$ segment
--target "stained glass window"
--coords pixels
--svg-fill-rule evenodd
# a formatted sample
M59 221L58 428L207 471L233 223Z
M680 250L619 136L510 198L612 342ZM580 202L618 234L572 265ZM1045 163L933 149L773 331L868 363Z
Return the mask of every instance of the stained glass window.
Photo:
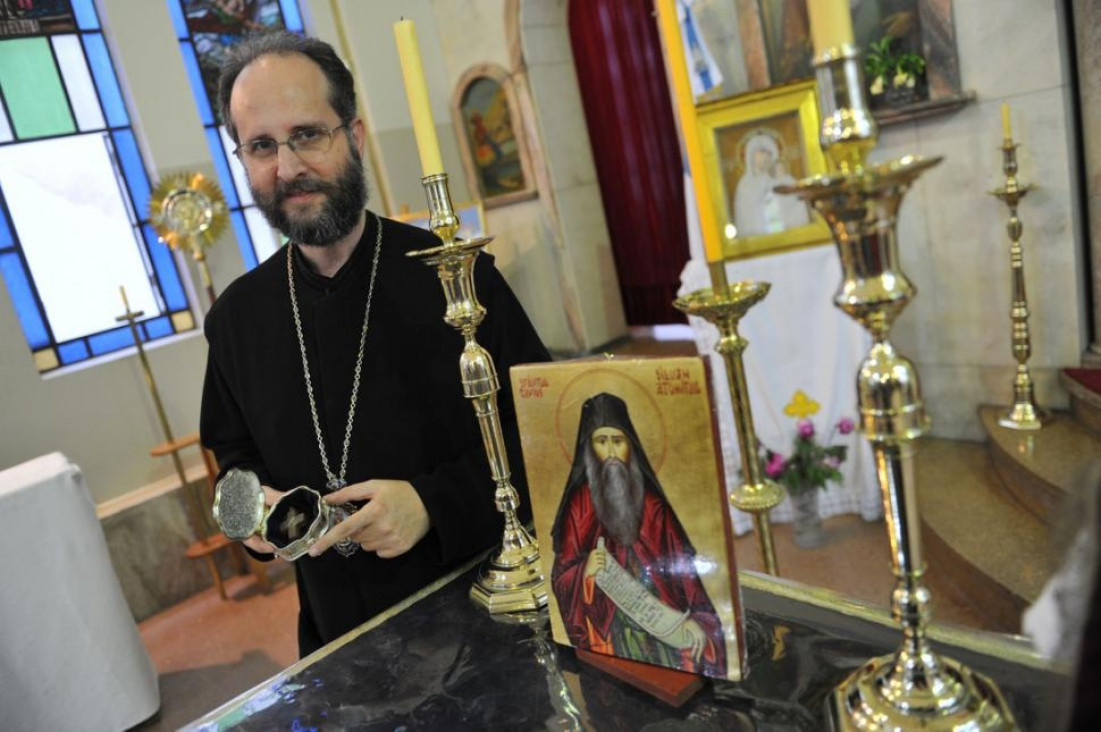
M167 0L187 72L196 100L217 175L226 197L234 230L246 267L250 270L281 247L280 235L269 226L253 202L243 167L232 153L235 146L217 115L217 83L219 70L227 49L254 30L282 28L301 34L304 29L296 0L257 0L231 8L212 0Z
M45 372L134 345L131 329L117 320L124 310L119 287L125 287L131 309L143 311L137 330L143 342L196 328L174 256L149 230L146 211L150 182L137 144L93 0L38 0L0 3L0 273L39 371Z

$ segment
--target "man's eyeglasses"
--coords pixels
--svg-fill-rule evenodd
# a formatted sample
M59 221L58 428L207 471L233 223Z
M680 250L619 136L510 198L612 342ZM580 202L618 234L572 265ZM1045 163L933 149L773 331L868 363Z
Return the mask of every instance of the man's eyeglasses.
M278 148L282 145L286 145L299 156L307 158L325 154L330 150L334 133L349 126L346 123L331 129L324 126L308 127L297 130L282 142L269 138L256 138L240 145L232 152L244 162L266 162L274 160L278 155Z

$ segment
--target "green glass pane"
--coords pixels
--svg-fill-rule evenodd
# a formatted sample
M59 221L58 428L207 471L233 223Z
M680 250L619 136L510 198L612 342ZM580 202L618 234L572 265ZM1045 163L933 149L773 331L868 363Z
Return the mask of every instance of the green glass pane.
M7 40L0 43L0 84L11 118L17 139L28 139L75 132L75 125L67 103L65 92L46 37Z

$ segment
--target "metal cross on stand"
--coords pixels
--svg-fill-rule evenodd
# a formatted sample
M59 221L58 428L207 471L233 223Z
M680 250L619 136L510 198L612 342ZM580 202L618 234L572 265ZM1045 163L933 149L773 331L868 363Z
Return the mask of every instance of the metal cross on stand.
M153 400L165 439L170 443L176 442L164 411L164 405L161 401L161 396L157 389L157 384L153 379L153 371L149 367L149 360L145 355L145 349L142 345L141 335L138 331L138 321L146 312L139 310L135 311L130 309L130 302L126 295L126 288L119 285L119 292L122 296L122 302L125 312L116 318L116 322L126 322L130 327L130 332L134 338L134 344L137 348L142 370L145 374L145 383ZM203 543L207 543L209 532L206 523L203 519L203 510L194 494L187 488L187 479L179 454L172 450L172 463L180 480L180 487L187 502L188 518L196 539Z
M137 322L144 315L144 311L131 311L124 286L119 287L124 306L124 314L116 318L116 322L125 322L129 325L150 394L166 441L152 449L151 454L155 456L166 454L171 456L186 504L189 524L196 540L186 551L186 557L193 559L204 558L211 572L216 587L223 600L228 598L213 554L220 549L229 547L239 571L245 571L244 555L237 546L222 534L213 530L204 518L205 512L199 500L189 487L183 465L178 453L183 447L198 443L197 435L186 436L178 440L173 436L143 345ZM266 573L257 563L253 563L261 586L266 589L268 585ZM210 474L217 469L211 464L206 467Z

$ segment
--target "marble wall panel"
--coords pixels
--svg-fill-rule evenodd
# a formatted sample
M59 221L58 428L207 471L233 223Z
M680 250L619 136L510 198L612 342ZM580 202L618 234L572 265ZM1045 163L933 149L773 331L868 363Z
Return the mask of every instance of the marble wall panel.
M958 0L953 5L963 88L977 90L982 98L1003 98L1064 84L1061 60L1063 48L1060 37L1057 0L999 0L995 2L979 2L975 0Z
M533 64L528 68L534 101L539 114L539 125L547 167L553 188L557 190L594 183L597 179L590 141L573 63Z
M519 0L521 8L521 23L526 28L541 26L561 26L566 16L568 0Z
M627 330L623 314L619 286L602 206L593 205L594 200L599 201L600 193L599 186L595 183L557 191L559 206L563 214L563 231L570 268L573 273L575 286L580 297L584 299L585 308L580 312L585 335L584 351L590 351L626 334Z
M572 50L568 33L563 32L562 26L536 26L525 30L523 49L526 61L530 64L544 64L573 63Z
M487 213L489 233L496 237L488 249L495 257L497 266L516 294L544 343L554 352L572 352L577 348L569 314L563 305L570 300L557 273L564 271L559 248L546 242L554 242L554 233L549 226L549 219L537 211L533 213L530 208L542 209L540 201L529 201L522 203L494 209Z
M938 277L926 286L922 296L938 303L932 318L922 324L940 342L934 358L941 363L984 363L987 354L996 343L994 330L989 327L990 301L1009 303L1007 278L1001 268L1002 204L984 192L997 182L994 176L1000 164L994 147L999 128L997 105L971 105L950 117L929 121L919 132L919 149L924 156L942 155L943 162L925 174L917 185L922 189L929 240L927 252ZM985 129L992 130L985 140L979 132Z
M439 41L447 66L448 86L453 92L462 74L472 66L487 63L496 63L508 69L510 63L507 45L507 36L503 23L504 13L502 0L431 0L432 9L439 32Z
M571 53L569 61L541 61L545 54L537 50L535 59L527 56L528 38L533 33L542 36L536 45L550 46L557 43L557 51L548 52L546 58L564 54L568 47L568 32L565 2L529 3L521 4L521 32L538 131L561 236L558 243L564 268L560 273L562 290L574 298L565 302L577 344L576 352L589 352L623 335L627 332L587 127ZM550 34L559 34L560 41L550 41Z
M189 560L184 554L193 540L182 496L179 491L174 491L138 504L101 520L110 555L127 601L136 620L140 621L169 607L211 586L214 582L204 560ZM222 551L217 558L223 578L231 576L234 570L227 551Z

